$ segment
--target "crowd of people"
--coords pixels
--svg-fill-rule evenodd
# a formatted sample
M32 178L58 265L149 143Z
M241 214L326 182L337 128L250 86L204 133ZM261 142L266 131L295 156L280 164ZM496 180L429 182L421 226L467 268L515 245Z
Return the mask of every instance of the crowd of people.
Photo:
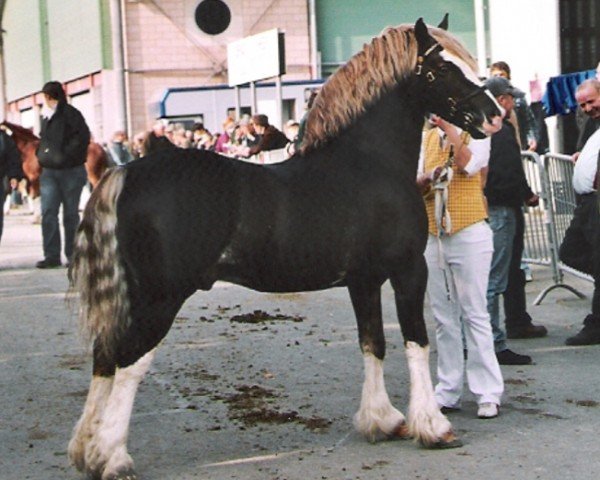
M116 132L107 148L114 163L119 164L126 163L130 159L139 158L153 151L174 146L186 149L195 149L211 151L230 157L247 159L261 152L282 149L286 149L288 157L293 153L298 139L299 123L294 120L287 121L283 132L270 123L267 115L261 114L252 115L245 115L237 121L230 117L225 118L220 132L211 132L201 123L196 123L189 129L182 123L167 124L161 121L156 122L150 131L137 133L129 143L123 131Z

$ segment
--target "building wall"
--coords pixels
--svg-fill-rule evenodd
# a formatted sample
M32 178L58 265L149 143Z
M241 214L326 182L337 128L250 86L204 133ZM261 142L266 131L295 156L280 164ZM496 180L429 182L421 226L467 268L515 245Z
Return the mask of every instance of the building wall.
M324 74L328 74L346 61L386 27L407 23L413 23L422 16L427 24L438 25L446 12L450 12L449 23L449 30L460 38L471 52L475 52L475 20L472 0L421 0L417 1L399 0L379 0L375 9L373 0L316 0L317 16L318 42Z
M100 13L100 0L63 0L59 1L45 0L47 4L48 18L48 28L50 67L50 79L56 79L62 81L80 77L103 68L102 21L102 17Z
M6 70L6 98L10 102L38 91L47 80L57 80L63 82L103 69L103 53L101 4L107 0L7 0L3 17L5 62Z
M490 58L492 62L503 60L511 66L513 83L524 91L529 92L529 80L533 80L536 76L544 81L550 77L560 74L560 52L558 4L547 0L489 0L490 32ZM517 16L514 8L506 8L511 4L518 9Z
M489 0L490 44L489 51L491 62L503 60L510 65L512 73L512 83L529 96L530 82L537 78L543 88L550 77L561 74L560 61L560 41L558 7L558 0ZM551 117L546 120L550 135L551 151L563 151L559 140L560 133L557 129L556 117Z
M6 83L6 96L8 101L25 96L40 89L44 81L40 21L39 0L8 0L5 8L2 27L6 31L3 35L4 45L4 59Z
M220 35L212 36L201 32L194 22L194 11L201 0L7 0L3 18L7 100L12 103L13 120L19 121L20 99L26 97L34 101L34 95L48 79L56 79L66 83L72 94L91 94L92 101L82 103L93 105L88 113L97 140L108 140L118 125L111 113L117 98L119 75L113 69L110 16L110 6L123 6L125 73L129 134L148 129L155 120L156 106L168 88L227 84L226 50L228 42L274 28L285 31L287 72L283 81L313 79L309 29L309 0L224 0L232 11L231 26ZM315 0L317 17L317 42L323 61L334 66L347 60L375 35L388 25L414 21L421 16L430 24L437 24L445 12L450 12L450 30L460 38L472 52L476 53L474 4L484 5L489 26L488 56L492 60L504 59L513 67L515 84L527 92L529 80L537 74L543 83L548 76L560 73L558 62L559 36L557 14L558 0L398 0L379 0L375 9L371 0ZM91 81L83 84L79 79L89 77Z
M310 61L307 2L303 0L230 0L226 1L232 12L232 25L222 35L212 36L203 34L193 21L193 14L198 1L190 0L155 0L142 2L125 2L126 56L130 105L130 122L132 133L149 128L154 121L152 106L159 101L167 88L227 83L227 42L274 28L279 28L285 32L287 73L284 80L310 79Z

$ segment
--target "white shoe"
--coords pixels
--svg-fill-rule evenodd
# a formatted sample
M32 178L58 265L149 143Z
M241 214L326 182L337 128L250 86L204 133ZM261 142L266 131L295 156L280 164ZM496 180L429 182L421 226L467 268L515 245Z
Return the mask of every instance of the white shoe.
M480 403L477 414L479 418L484 419L489 419L497 417L499 413L499 408L497 404L489 402L485 402L481 404Z

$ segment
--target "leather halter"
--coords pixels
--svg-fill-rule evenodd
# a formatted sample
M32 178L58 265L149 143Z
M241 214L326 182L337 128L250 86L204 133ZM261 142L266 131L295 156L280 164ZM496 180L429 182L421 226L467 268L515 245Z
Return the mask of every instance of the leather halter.
M428 56L432 53L439 47L439 51L443 49L440 44L436 42L428 49L422 55L418 55L417 59L417 63L415 71L416 75L420 76L422 72L423 63ZM434 82L435 78L433 71L428 71L426 75L429 82Z

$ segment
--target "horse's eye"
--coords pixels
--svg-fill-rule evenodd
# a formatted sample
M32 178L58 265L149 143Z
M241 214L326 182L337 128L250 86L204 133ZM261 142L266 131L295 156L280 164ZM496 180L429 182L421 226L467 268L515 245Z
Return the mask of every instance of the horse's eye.
M440 64L439 64L437 69L440 74L444 74L448 73L449 69L448 64L444 62Z

